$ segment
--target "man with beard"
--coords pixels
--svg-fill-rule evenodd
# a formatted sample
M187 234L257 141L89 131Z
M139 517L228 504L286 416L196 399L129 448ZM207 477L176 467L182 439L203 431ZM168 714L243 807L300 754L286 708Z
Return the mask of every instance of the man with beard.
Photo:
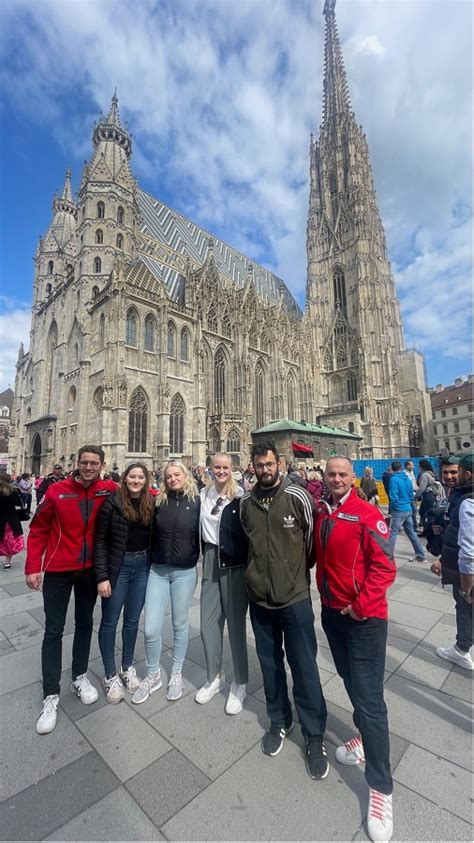
M316 662L317 647L311 598L309 570L312 555L313 503L307 492L287 478L280 479L280 459L275 444L269 442L255 445L252 450L252 459L257 479L256 485L242 497L240 512L242 525L249 539L249 560L246 572L246 584L249 597L250 615L263 677L267 711L271 726L263 737L261 745L263 753L272 757L280 753L285 738L293 727L293 716L288 694L284 656L285 650L293 680L293 695L305 743L306 770L312 779L324 779L330 771L323 742L327 713Z
M441 461L441 480L445 493L445 497L436 502L435 506L428 511L426 521L426 545L428 552L437 558L441 555L444 537L444 533L449 522L448 511L452 492L457 487L459 458L456 456L451 456ZM435 573L439 575L441 571L441 562L438 560L432 565L431 570Z
M474 514L474 494L473 487L474 465L474 452L459 458L457 486L450 494L448 513L449 523L445 531L441 557L441 576L443 584L452 584L456 611L456 641L453 646L436 648L438 656L457 665L466 670L473 671L474 665L470 651L473 644L473 597L474 575L474 543L473 536ZM431 568L439 574L437 563Z

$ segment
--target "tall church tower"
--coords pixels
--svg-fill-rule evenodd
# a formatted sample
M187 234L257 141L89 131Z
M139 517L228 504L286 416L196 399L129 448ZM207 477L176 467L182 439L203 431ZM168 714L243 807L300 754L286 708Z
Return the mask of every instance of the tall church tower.
M362 457L381 458L409 452L408 417L399 383L400 357L405 353L399 304L387 255L384 231L378 210L366 138L351 109L346 76L335 16L336 0L325 0L323 13L325 18L325 53L323 107L323 118L318 141L311 136L310 155L310 193L307 229L307 295L309 316L315 327L316 345L315 353L321 372L321 394L318 406L320 422L352 430L363 435Z
M77 246L78 276L81 282L81 294L84 302L89 299L95 286L101 288L108 279L117 259L122 255L128 259L136 257L139 220L138 189L130 167L132 144L130 134L121 125L117 97L114 93L108 116L95 126L93 137L94 151L90 162L85 164L81 181L78 198Z

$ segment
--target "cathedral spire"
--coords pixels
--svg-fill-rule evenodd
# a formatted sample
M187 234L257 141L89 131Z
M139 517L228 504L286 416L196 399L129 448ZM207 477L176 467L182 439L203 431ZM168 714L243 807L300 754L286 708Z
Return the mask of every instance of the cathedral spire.
M120 127L121 125L120 121L120 117L118 109L118 100L117 95L115 90L112 98L111 105L108 116L107 121L108 124L113 125Z
M60 196L55 196L53 200L52 208L55 215L61 212L72 214L76 219L77 213L77 209L73 199L71 183L71 171L69 168L66 172L64 187Z
M115 91L111 102L111 106L107 118L102 120L96 125L93 136L93 143L96 149L103 143L108 141L112 141L119 145L125 151L127 158L130 158L132 150L132 143L130 134L122 127L118 107L118 99Z
M337 118L341 113L350 113L350 102L347 79L337 27L335 12L336 0L325 0L323 12L326 21L325 38L325 56L324 75L323 124L328 124L332 119Z

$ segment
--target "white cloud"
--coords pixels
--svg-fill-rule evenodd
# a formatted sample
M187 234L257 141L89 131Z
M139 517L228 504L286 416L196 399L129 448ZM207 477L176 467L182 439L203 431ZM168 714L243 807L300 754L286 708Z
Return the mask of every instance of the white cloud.
M24 343L24 348L28 351L31 316L30 305L22 302L16 302L12 299L0 296L0 353L0 392L10 387L14 390L15 382L15 365L17 360L20 343Z
M304 291L306 279L305 229L308 197L308 134L320 123L323 64L323 0L246 0L237 4L221 0L127 1L65 2L61 0L4 0L2 7L3 90L28 119L51 127L75 163L75 183L88 148L94 106L107 108L111 94L117 85L122 116L128 118L134 137L133 167L143 186L281 274L296 295ZM377 190L405 319L407 338L437 355L451 354L440 326L440 306L444 306L446 286L459 292L449 300L449 315L466 329L465 280L470 275L469 225L461 222L470 216L471 85L470 2L458 0L454 14L452 0L394 2L339 0L336 11L353 107L367 134ZM74 98L87 103L87 113L74 114ZM430 301L419 314L420 289ZM21 33L21 42L9 37L7 32ZM464 355L466 345L460 341L455 347Z

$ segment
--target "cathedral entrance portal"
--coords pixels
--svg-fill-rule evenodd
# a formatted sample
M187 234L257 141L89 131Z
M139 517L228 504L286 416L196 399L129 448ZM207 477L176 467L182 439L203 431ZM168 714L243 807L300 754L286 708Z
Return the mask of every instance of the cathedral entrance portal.
M41 440L40 436L37 432L33 441L32 447L31 466L31 472L38 475L40 473L41 459Z

